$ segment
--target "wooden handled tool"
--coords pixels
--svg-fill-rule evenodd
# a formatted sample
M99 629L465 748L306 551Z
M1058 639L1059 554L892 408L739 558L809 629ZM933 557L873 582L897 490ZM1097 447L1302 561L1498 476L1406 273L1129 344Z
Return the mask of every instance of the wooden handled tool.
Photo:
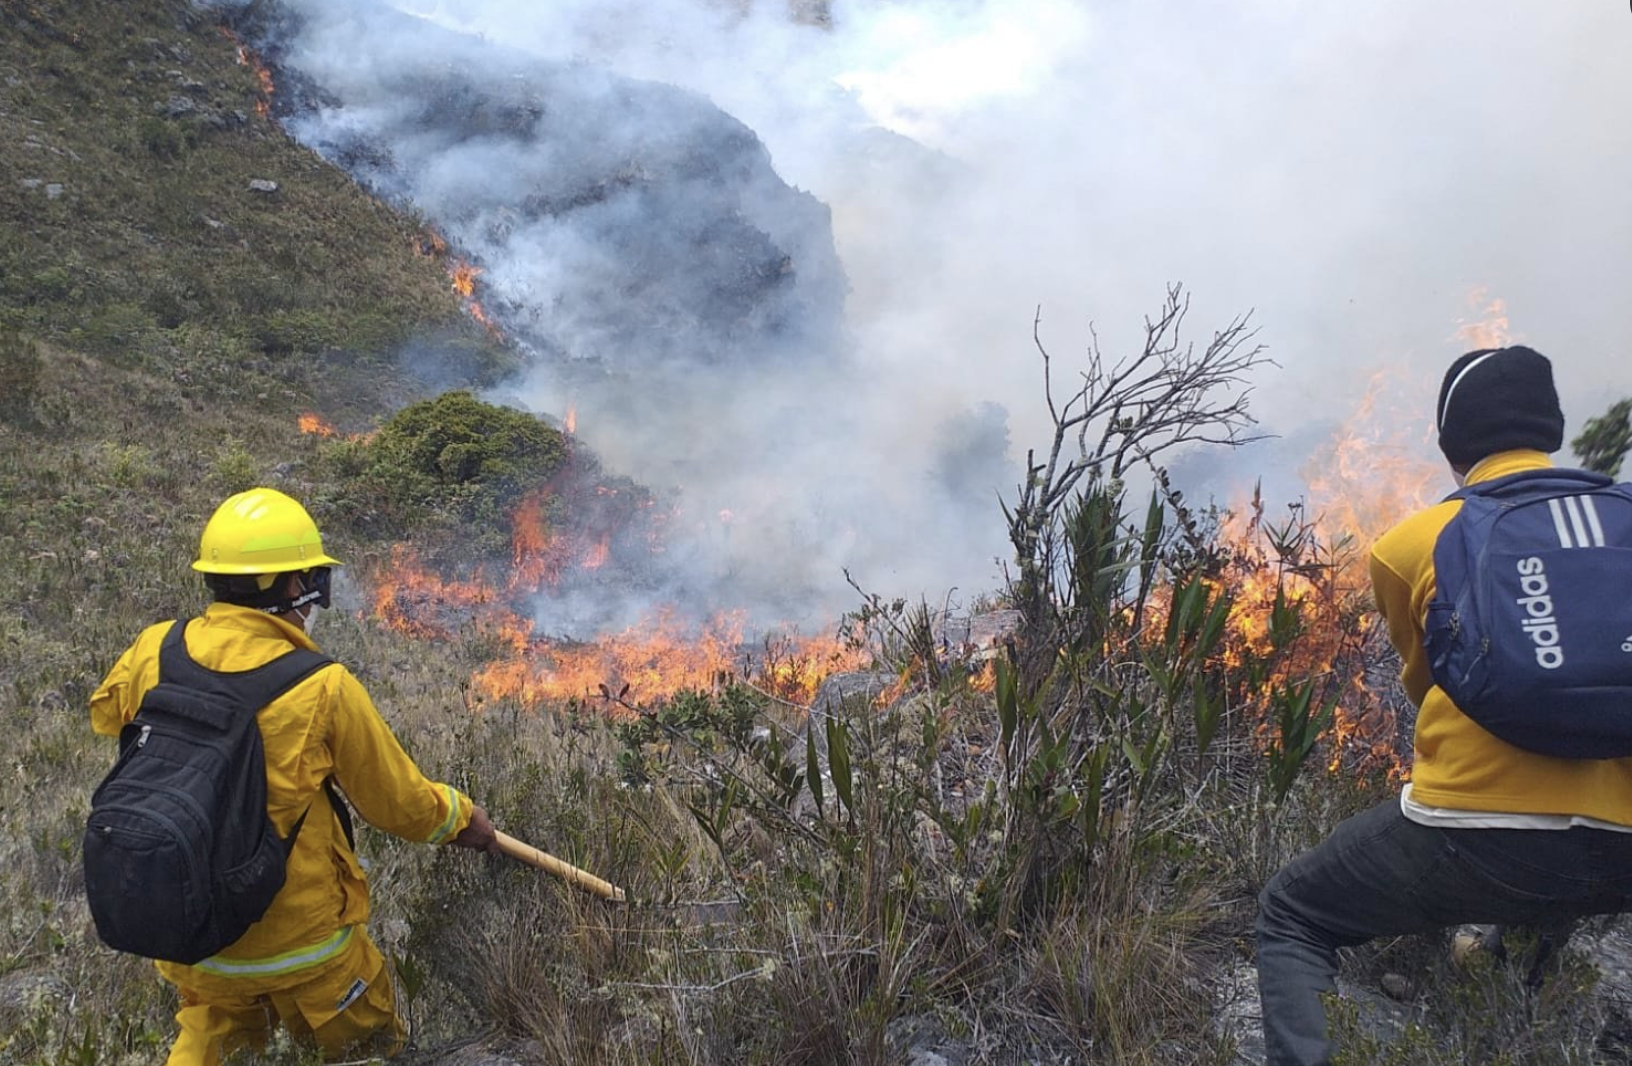
M604 899L615 902L625 902L625 891L608 882L541 850L502 832L495 832L499 848L505 855L547 872L575 886L586 890Z

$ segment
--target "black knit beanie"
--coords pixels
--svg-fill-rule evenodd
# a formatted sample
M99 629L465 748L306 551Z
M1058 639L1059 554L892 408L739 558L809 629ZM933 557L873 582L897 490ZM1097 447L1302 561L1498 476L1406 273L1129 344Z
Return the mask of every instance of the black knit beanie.
M1512 449L1533 449L1551 453L1562 447L1564 423L1549 359L1526 346L1471 351L1457 359L1447 371L1440 389L1436 413L1439 446L1449 462L1456 466L1468 466L1496 452Z

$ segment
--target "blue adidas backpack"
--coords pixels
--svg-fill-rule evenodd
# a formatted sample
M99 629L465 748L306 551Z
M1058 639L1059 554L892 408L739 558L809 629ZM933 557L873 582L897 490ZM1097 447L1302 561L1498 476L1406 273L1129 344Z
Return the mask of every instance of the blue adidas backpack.
M1437 591L1427 610L1425 641L1433 679L1464 713L1507 743L1544 755L1594 759L1632 756L1632 487L1595 472L1547 467L1467 486L1448 497L1464 504L1439 536L1434 552Z

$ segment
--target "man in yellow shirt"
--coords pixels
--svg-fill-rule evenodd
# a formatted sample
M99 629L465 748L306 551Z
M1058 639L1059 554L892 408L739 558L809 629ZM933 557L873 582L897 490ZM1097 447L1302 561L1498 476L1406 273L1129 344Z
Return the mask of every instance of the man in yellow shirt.
M1334 991L1338 949L1382 936L1423 933L1468 922L1556 928L1586 915L1626 911L1632 902L1632 759L1569 759L1535 754L1500 741L1461 711L1433 681L1423 643L1427 605L1436 592L1433 555L1438 536L1463 503L1452 499L1410 516L1385 533L1372 548L1370 572L1378 608L1402 662L1403 686L1419 710L1415 728L1412 779L1400 796L1342 822L1326 841L1290 862L1262 889L1257 927L1259 980L1268 1066L1310 1066L1329 1062L1332 1053L1321 996ZM1551 466L1548 456L1562 446L1564 424L1549 360L1527 347L1468 352L1453 363L1442 381L1436 413L1440 446L1460 486Z
M382 956L367 934L368 885L336 806L325 795L325 783L333 780L368 823L407 840L496 851L495 831L483 809L451 786L426 780L383 721L361 683L341 664L316 670L257 713L265 754L268 813L279 836L287 838L304 815L287 862L285 882L262 917L231 945L193 965L159 961L158 971L178 989L180 1033L167 1059L170 1066L214 1066L227 1051L263 1044L277 1024L318 1045L329 1059L357 1048L389 1054L399 1050L405 1035ZM203 573L215 599L202 615L185 623L185 651L197 664L215 671L242 672L270 662L293 648L317 649L308 633L318 608L328 606L328 569L342 564L325 553L317 526L297 500L264 487L235 495L220 505L204 529L194 569ZM145 693L159 681L159 646L175 622L148 627L120 657L89 701L94 730L115 737L135 715Z

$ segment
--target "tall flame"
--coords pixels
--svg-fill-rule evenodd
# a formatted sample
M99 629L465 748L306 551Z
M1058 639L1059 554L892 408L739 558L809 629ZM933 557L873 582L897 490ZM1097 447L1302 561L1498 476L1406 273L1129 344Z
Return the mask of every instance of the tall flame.
M1454 336L1468 348L1479 349L1506 347L1510 342L1509 322L1505 302L1502 298L1490 298L1486 287L1480 286L1471 291L1468 297L1468 304L1481 316L1473 321L1460 320Z
M1215 581L1232 601L1222 653L1225 666L1239 675L1243 664L1271 657L1278 664L1245 695L1264 739L1271 737L1270 702L1275 693L1301 678L1318 677L1337 700L1328 737L1332 770L1381 768L1398 778L1410 776L1400 752L1396 716L1399 693L1367 676L1379 648L1367 569L1370 545L1399 519L1436 501L1447 489L1444 465L1429 459L1436 452L1419 413L1405 414L1388 401L1410 381L1410 373L1396 368L1376 374L1349 419L1313 457L1303 473L1308 497L1291 506L1285 520L1268 520L1261 496L1234 508L1221 527L1219 539L1226 561ZM1278 602L1298 610L1301 625L1289 648L1273 647L1272 620ZM1157 616L1165 615L1165 604L1157 603Z
M462 297L469 298L473 297L475 288L475 280L483 271L467 261L456 258L450 268L450 274L453 290Z
M461 258L454 258L449 264L448 269L453 291L460 296L468 313L494 336L499 336L500 332L485 308L476 297L476 279L483 273L483 269Z
M235 60L238 65L248 67L256 79L258 88L258 97L253 106L257 115L264 118L270 116L270 108L275 89L273 77L270 70L255 52L246 45L228 27L222 26L219 29L223 36L234 42L235 50Z

